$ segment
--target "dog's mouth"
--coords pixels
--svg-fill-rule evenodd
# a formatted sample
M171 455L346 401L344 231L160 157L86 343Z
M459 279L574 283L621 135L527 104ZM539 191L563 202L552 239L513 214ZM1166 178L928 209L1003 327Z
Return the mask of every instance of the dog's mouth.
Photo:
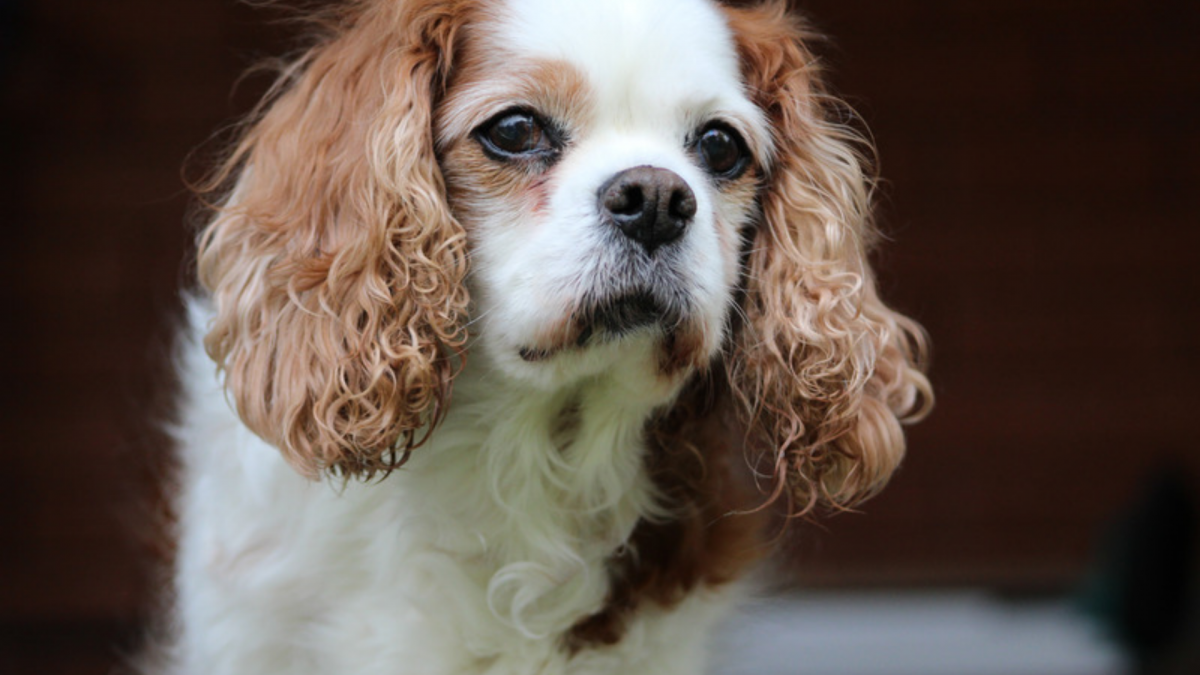
M671 334L683 320L680 312L670 307L647 291L636 291L585 304L571 316L554 338L544 347L527 346L520 349L520 357L527 362L543 361L567 349L578 349L597 344L618 340L640 329L658 327L666 334Z
M576 339L576 346L584 346L594 337L613 339L619 338L640 328L656 324L675 324L679 320L648 292L636 292L591 306L578 320L581 326L580 334Z

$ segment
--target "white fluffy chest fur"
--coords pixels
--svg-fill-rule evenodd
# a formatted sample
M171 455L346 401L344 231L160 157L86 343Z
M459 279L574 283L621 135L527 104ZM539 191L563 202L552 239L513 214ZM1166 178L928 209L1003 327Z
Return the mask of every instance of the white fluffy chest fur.
M602 608L609 584L605 561L625 542L638 520L658 513L643 464L642 428L649 408L616 371L581 384L571 396L497 388L481 363L460 374L453 409L426 447L386 480L373 483L312 482L296 474L271 447L239 425L201 348L187 346L185 374L186 412L177 430L184 465L180 515L177 615L187 630L173 658L185 673L394 673L401 663L405 673L697 673L703 656L699 641L730 593L703 592L672 613L651 608L638 614L617 646L569 655L562 638L575 623Z

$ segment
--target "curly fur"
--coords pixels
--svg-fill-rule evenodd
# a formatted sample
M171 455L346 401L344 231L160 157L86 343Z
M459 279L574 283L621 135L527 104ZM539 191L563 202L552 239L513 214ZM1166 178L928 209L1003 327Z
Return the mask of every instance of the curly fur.
M759 442L774 456L777 491L787 489L805 512L821 500L835 507L851 506L880 490L903 457L904 442L899 422L919 420L932 404L932 391L923 371L927 342L920 326L883 305L866 258L878 235L872 223L870 144L853 129L838 122L847 108L825 90L818 63L807 47L817 36L798 18L787 13L787 2L777 1L746 9L727 9L738 43L750 92L771 121L778 156L761 198L762 222L748 253L744 307L746 325L734 342L729 381Z
M322 15L325 37L289 64L205 189L214 213L198 238L198 271L205 298L195 300L181 349L184 387L176 433L181 463L175 617L153 673L421 673L426 675L693 674L702 668L707 632L771 544L773 516L850 507L880 490L905 454L901 424L921 418L933 402L924 370L928 343L919 325L882 304L867 257L879 237L870 215L874 182L870 144L845 121L848 109L828 92L811 45L818 37L782 0L717 4L709 0L619 0L563 6L564 0L355 0ZM696 213L679 242L645 254L597 218L597 187L617 172L642 165L672 172L695 193ZM499 161L481 148L479 129L513 106L551 117L567 140L553 163ZM753 160L745 173L726 180L704 173L691 142L713 120L740 133ZM606 333L600 319L632 311L639 325Z
M199 280L215 300L217 315L204 342L212 358L223 367L241 417L252 430L279 446L293 466L312 477L327 468L365 476L397 466L443 415L456 358L461 355L468 295L463 282L467 268L465 233L445 205L444 186L433 148L431 96L444 86L458 28L470 2L393 3L357 2L339 18L338 37L309 51L286 71L260 119L256 119L211 184L220 185L237 175L237 188L199 239Z

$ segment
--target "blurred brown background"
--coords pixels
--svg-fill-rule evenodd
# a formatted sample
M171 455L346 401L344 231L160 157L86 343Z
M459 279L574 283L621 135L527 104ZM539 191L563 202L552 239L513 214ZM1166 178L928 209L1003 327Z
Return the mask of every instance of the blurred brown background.
M886 297L921 320L932 334L938 409L910 434L910 458L889 489L860 515L839 516L811 534L798 552L801 581L812 587L979 586L1008 591L1068 591L1088 572L1105 528L1134 499L1148 475L1165 467L1186 483L1200 468L1200 264L1200 218L1195 203L1200 166L1200 4L1189 0L892 0L871 2L801 1L834 42L826 50L839 89L863 114L877 138L887 185L880 209L893 240L878 258ZM267 81L259 76L233 86L245 68L294 44L279 11L251 8L231 0L0 0L0 147L3 151L0 364L0 672L102 673L133 643L152 598L153 550L138 534L149 530L150 477L164 446L147 420L164 413L164 368L190 234L184 223L189 200L179 173L187 155L250 106Z

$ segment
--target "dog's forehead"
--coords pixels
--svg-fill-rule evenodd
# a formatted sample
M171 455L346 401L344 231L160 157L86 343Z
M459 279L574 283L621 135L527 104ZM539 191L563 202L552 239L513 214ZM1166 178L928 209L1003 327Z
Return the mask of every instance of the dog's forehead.
M653 121L654 116L663 121L684 113L727 112L752 119L757 114L743 91L734 39L720 11L708 0L505 0L498 37L507 51L533 58L567 62L584 75L605 120Z

